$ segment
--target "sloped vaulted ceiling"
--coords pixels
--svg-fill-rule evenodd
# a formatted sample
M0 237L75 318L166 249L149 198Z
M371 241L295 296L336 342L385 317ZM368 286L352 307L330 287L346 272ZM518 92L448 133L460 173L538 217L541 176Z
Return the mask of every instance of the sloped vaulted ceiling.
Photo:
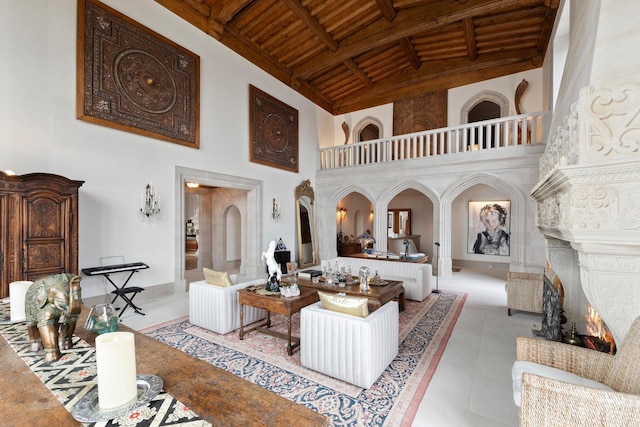
M392 102L409 96L458 86L540 67L549 41L560 0L155 0L160 4L217 40L334 115Z

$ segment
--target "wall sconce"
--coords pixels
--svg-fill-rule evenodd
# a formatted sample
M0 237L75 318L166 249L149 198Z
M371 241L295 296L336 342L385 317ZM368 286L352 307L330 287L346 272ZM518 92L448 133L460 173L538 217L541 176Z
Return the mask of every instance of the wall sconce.
M272 219L273 221L277 221L279 218L281 213L280 210L280 205L277 199L275 198L273 198L272 207Z
M156 189L152 186L152 182L146 185L144 195L141 196L140 201L140 211L142 215L148 219L151 219L155 216L160 213L159 202L159 198Z

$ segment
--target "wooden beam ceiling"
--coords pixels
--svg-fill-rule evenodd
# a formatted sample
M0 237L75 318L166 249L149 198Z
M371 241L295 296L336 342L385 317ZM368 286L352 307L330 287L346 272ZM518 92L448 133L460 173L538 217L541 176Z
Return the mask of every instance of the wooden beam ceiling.
M408 95L446 89L541 66L557 12L560 0L215 0L154 0L160 4L331 113L339 114L391 102Z

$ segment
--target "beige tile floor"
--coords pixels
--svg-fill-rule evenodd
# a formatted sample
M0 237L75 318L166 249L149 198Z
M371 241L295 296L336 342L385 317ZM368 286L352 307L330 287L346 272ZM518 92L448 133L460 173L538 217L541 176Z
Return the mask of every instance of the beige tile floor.
M541 315L515 311L511 317L507 316L505 288L506 271L463 269L459 272L454 272L452 277L439 277L438 289L465 292L469 295L433 378L421 402L413 425L441 427L518 426L517 409L513 403L511 389L511 366L515 358L515 340L518 335L530 336L532 328L540 328ZM188 293L172 293L171 289L155 287L139 295L136 300L147 315L142 316L128 309L121 321L128 326L138 330L188 314ZM105 298L93 297L84 304L94 304Z

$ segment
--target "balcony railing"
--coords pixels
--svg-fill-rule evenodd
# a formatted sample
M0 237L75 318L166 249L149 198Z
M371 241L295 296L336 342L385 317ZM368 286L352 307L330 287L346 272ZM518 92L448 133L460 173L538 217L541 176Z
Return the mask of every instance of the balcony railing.
M529 144L542 144L546 141L547 119L547 112L515 116L414 133L320 149L320 169L331 169L433 157L456 153L476 151L497 150Z

